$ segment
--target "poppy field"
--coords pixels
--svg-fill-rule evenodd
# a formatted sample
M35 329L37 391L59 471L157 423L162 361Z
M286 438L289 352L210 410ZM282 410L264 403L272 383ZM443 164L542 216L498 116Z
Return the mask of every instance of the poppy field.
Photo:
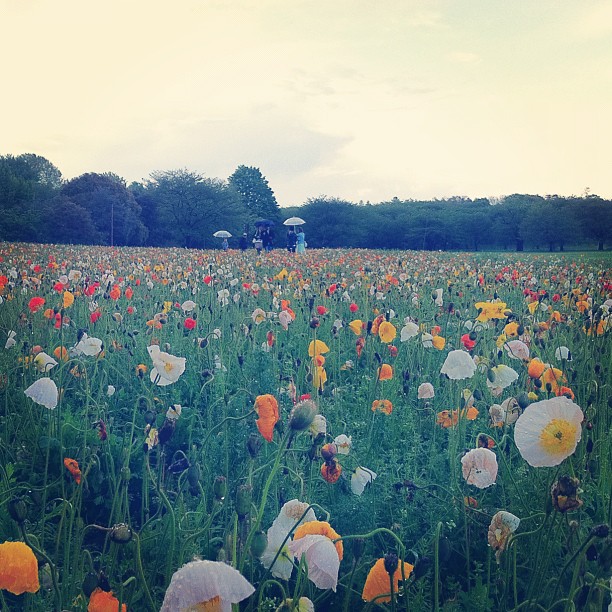
M51 611L339 610L482 611L493 610L600 611L609 605L612 561L612 395L612 279L609 254L450 253L360 250L311 250L302 256L278 250L269 253L0 243L0 610Z

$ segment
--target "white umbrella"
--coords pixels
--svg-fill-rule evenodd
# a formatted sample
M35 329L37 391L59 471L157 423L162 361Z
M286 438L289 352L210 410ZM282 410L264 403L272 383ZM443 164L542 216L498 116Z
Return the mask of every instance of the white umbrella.
M306 224L304 220L298 217L290 217L283 222L283 225L288 226L293 226Z
M221 238L228 238L232 237L231 233L225 230L219 230L213 234L214 237Z

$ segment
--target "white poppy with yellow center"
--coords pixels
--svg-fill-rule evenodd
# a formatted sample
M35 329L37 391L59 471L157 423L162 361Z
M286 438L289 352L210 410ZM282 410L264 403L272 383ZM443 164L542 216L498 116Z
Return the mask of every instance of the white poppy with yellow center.
M533 467L550 467L558 465L575 451L577 445L581 438L581 424L584 418L582 410L570 399L564 396L560 396L530 404L516 422L514 436L516 445L523 458Z
M147 349L155 367L151 370L151 380L160 386L164 386L176 382L180 376L184 373L186 365L186 359L181 357L177 357L165 352L162 352L158 345L151 345Z

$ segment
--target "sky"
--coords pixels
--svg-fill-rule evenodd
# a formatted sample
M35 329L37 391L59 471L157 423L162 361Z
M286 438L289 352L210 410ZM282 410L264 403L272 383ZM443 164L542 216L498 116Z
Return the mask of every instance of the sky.
M203 0L0 0L0 53L3 58L0 104L0 155L34 153L48 158L68 180L87 172L114 172L129 182L148 180L152 172L184 168L210 178L227 179L239 165L256 166L267 179L281 206L295 206L322 195L355 202L454 197L500 197L514 193L582 195L585 191L612 199L612 2L608 0Z

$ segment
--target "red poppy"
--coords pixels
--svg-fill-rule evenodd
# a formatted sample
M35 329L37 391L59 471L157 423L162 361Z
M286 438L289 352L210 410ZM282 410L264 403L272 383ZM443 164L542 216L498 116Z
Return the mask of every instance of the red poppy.
M320 305L318 306L317 306L316 310L319 315L323 315L327 313L328 311L328 309L324 306Z
M125 292L125 296L128 300L132 299L133 295L133 290L130 288L132 287L128 287Z
M127 309L128 314L133 314L135 311L134 307L130 306Z
M53 285L53 289L58 292L63 292L65 288L65 287L61 282L57 282Z
M335 283L331 285L330 286L328 290L328 291L330 295L334 293L335 292L337 288L337 284Z
M112 300L118 300L121 295L121 291L118 285L114 285L109 294Z
M464 346L468 351L473 349L476 343L476 341L471 339L469 333L465 333L461 338L461 341Z
M8 278L4 275L0 275L0 286L4 286L8 284Z
M207 284L207 285L211 283L212 281L212 276L208 275L207 275L203 278L203 282Z
M101 317L101 313L98 309L90 314L90 322L92 323L96 323L99 319Z
M41 309L45 302L45 299L41 297L34 297L29 301L28 306L30 312L34 313Z
M196 326L196 320L190 317L189 317L185 319L184 324L185 329L189 330L193 330Z
M275 343L275 337L272 331L268 331L267 333L266 340L269 347L273 347Z
M396 357L398 353L398 349L396 346L392 345L388 345L389 352L391 357Z
M351 313L353 313L357 312L359 308L357 304L356 303L352 303L349 305L349 309Z

